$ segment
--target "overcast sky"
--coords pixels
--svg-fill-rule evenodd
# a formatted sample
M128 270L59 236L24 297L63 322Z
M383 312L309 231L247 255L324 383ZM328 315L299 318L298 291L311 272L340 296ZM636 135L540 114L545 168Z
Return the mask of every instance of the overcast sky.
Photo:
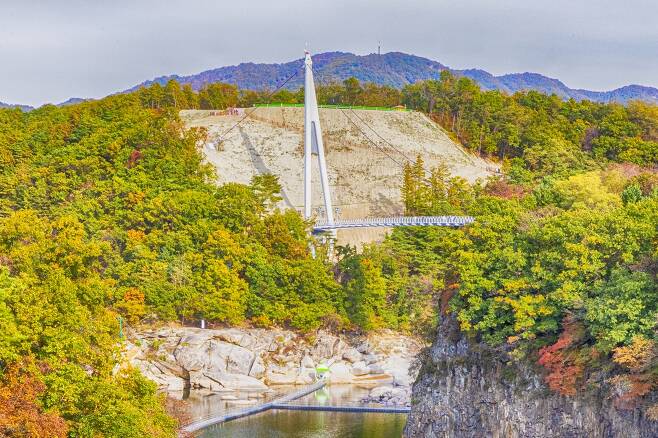
M301 57L306 42L313 53L341 50L362 54L376 52L378 39L382 41L382 52L400 51L427 57L454 68L482 68L494 74L531 71L560 79L570 87L606 90L633 83L658 87L658 1L652 0L317 0L110 0L0 0L0 101L36 105L48 102L59 102L71 97L99 97L128 88L144 80L167 74L190 74L217 67L245 62L284 62Z

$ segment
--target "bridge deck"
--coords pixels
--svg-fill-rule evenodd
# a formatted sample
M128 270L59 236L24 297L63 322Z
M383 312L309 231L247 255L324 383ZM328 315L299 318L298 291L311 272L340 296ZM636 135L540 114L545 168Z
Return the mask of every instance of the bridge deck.
M289 410L314 411L343 412L356 413L410 413L411 409L410 407L402 406L347 406L341 405L337 406L331 405L306 405L282 403L277 403L273 405L272 409Z
M345 220L336 220L331 223L325 220L317 220L313 228L315 232L329 230L351 228L378 227L422 226L462 227L474 222L474 218L469 216L412 216L408 217L383 217L363 219Z

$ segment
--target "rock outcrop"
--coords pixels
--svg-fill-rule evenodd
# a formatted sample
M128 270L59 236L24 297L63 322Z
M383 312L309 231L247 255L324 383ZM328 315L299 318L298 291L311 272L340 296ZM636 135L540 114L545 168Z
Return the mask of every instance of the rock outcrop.
M322 362L330 368L329 379L333 384L354 384L366 387L373 387L385 385L409 387L415 376L409 365L423 346L417 339L386 331L364 337L338 336L324 332L319 332L313 336L305 337L291 331L275 329L205 329L178 327L156 329L132 333L124 354L125 362L137 367L148 378L156 382L164 390L175 392L185 389L215 392L263 392L276 385L303 385L312 383L315 378L315 367ZM404 393L397 391L396 397Z
M542 437L602 437L646 438L658 436L658 422L649 421L639 409L623 410L616 408L603 378L598 388L590 388L573 397L565 397L550 391L545 385L539 372L531 364L511 362L506 354L469 341L459 332L457 322L447 316L440 325L437 338L426 356L412 391L412 409L405 431L406 437L502 437Z

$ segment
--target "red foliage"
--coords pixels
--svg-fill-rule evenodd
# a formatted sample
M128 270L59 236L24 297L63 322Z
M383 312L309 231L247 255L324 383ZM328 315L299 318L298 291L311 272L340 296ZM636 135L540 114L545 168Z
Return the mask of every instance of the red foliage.
M142 153L138 150L134 149L131 154L128 161L127 166L128 168L132 168L142 157Z
M486 187L486 192L491 195L494 196L507 199L517 199L523 197L525 194L525 190L522 186L511 184L506 181L502 179L496 179L489 182Z
M617 171L623 175L626 179L630 179L637 176L641 174L646 170L640 166L635 164L629 163L617 163L609 166L608 169L612 171Z
M584 367L576 362L577 354L572 348L578 337L578 327L573 323L565 320L564 329L562 333L555 344L541 348L539 351L539 358L538 363L548 371L545 380L550 389L564 395L576 395L577 382L583 376Z
M8 368L0 385L0 436L33 437L67 437L67 428L65 420L55 413L44 412L38 402L38 397L45 389L44 385L32 374L21 368L18 363Z
M615 406L620 409L633 409L637 407L638 401L652 390L653 386L652 379L649 374L641 374L639 375L618 375L610 380L617 388L617 396L614 400Z

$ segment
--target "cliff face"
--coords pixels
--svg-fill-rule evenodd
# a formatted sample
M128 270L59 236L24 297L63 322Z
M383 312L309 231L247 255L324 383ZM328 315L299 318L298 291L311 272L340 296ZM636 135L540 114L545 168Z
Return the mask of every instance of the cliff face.
M658 437L658 423L646 419L639 409L619 410L614 405L608 388L589 389L573 397L565 397L550 391L544 384L541 376L530 365L509 363L505 355L478 344L469 343L459 332L457 324L452 318L444 318L435 341L426 357L412 392L412 409L405 431L406 437L614 437L635 438Z

